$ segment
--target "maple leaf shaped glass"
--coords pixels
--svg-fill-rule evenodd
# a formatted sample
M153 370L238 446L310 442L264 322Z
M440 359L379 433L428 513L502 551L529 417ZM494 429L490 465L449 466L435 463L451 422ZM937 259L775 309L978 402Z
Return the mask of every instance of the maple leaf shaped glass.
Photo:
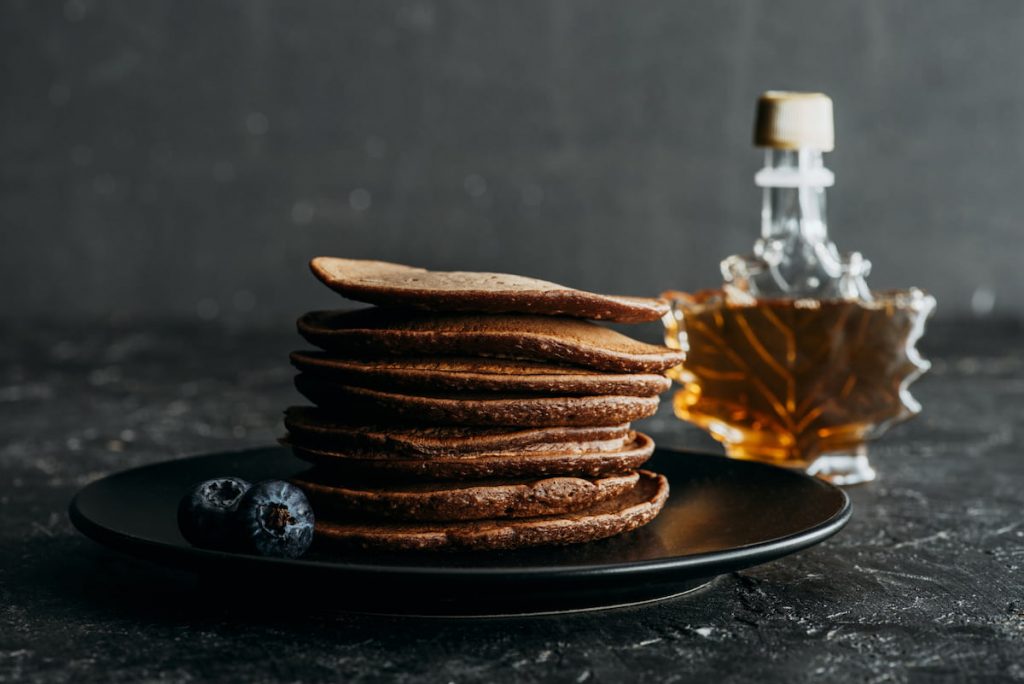
M676 415L703 428L725 445L728 456L801 468L841 484L851 484L875 478L866 453L866 442L881 435L890 425L919 413L921 407L909 392L908 385L930 366L916 351L915 343L923 331L923 322L935 305L935 299L915 289L901 292L876 293L873 302L837 300L763 300L752 303L731 303L720 290L689 295L671 292L673 311L667 318L666 343L685 352L685 362L670 373L683 387L672 397Z
M824 190L833 178L823 166L820 150L787 151L768 149L765 167L756 179L764 189L761 236L752 256L731 256L722 262L724 288L692 294L670 291L663 294L674 305L665 319L667 345L685 352L684 363L669 373L683 387L672 398L676 415L709 431L731 457L800 468L840 485L871 481L876 475L867 458L866 442L881 435L890 426L921 411L907 387L930 366L915 349L936 299L917 289L872 293L864 280L871 266L859 253L840 254L828 238L824 210Z

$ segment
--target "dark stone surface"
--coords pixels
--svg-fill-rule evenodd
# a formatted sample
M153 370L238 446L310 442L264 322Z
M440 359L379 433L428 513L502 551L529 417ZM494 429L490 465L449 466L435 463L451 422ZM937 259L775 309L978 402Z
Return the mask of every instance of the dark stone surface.
M0 0L0 225L18 237L0 250L0 314L146 312L259 320L332 300L301 268L313 253L387 259L419 265L522 273L602 292L653 294L669 288L692 289L718 282L717 260L750 247L758 231L760 196L751 179L762 159L750 142L755 97L769 88L824 90L836 99L837 149L827 157L838 181L829 198L833 233L842 249L861 249L873 263L875 288L921 286L937 294L943 316L994 306L1005 315L1024 315L1024 269L1019 268L1020 216L1024 215L1024 88L1019 87L1024 4L1014 0L720 0L709 2L590 0L521 0L485 3L463 0L176 1Z
M936 366L914 389L926 412L877 443L873 455L882 479L851 491L855 518L836 538L797 556L724 577L698 595L652 606L556 617L447 621L334 614L265 614L256 606L221 601L197 589L192 580L108 553L72 531L64 511L76 488L114 470L197 452L267 444L279 434L280 409L295 399L284 354L296 343L292 333L165 325L136 326L4 324L0 362L0 681L455 681L904 681L1024 679L1024 498L1020 441L1024 423L1024 329L1015 323L934 325L925 346ZM647 425L663 442L707 445L706 438L661 413Z

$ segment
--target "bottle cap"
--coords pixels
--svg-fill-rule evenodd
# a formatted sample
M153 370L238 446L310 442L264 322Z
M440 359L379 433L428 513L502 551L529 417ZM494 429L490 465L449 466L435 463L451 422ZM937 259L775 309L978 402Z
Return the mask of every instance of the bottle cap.
M834 148L833 110L831 98L822 93L814 93L775 91L767 91L758 98L754 135L755 146L789 150L808 148L827 152Z

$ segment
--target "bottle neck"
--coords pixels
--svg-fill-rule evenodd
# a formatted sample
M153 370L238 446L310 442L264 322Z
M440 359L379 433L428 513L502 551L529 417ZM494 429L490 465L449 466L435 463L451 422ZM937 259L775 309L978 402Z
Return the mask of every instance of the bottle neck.
M721 264L727 296L733 301L748 302L760 297L773 298L871 300L871 294L865 279L870 271L870 264L858 253L841 254L829 239L825 213L825 189L834 184L834 176L824 165L821 151L812 149L790 150L767 149L765 166L755 175L755 183L763 189L762 222L761 237L755 243L753 256L736 255L726 258Z
M755 182L763 188L762 219L761 236L766 240L785 240L800 239L814 245L828 240L825 198L825 188L832 185L834 179L830 171L825 168L821 151L808 149L794 150L767 149L765 153L765 167L757 174Z

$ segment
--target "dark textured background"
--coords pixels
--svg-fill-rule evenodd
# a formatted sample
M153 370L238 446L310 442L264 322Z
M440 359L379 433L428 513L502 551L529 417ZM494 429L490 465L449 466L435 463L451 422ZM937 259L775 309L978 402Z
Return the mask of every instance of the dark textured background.
M352 681L609 682L1024 681L1024 459L1024 341L1023 316L1024 116L1024 3L876 0L515 2L0 1L0 682ZM242 607L196 590L193 580L125 560L74 533L64 511L82 485L118 470L192 453L270 444L281 432L281 408L296 401L285 354L298 343L290 322L297 312L337 301L308 275L303 262L317 253L383 258L433 266L511 270L596 289L640 294L716 283L718 258L748 248L758 229L759 196L751 181L761 157L748 143L756 93L770 87L826 90L836 99L838 148L828 159L838 178L829 213L841 247L862 249L876 264L875 286L925 286L939 296L939 317L921 346L935 368L914 389L926 411L873 446L879 481L851 490L855 516L843 533L804 553L720 578L701 594L645 608L527 620L439 622L322 614L269 615L257 597ZM664 445L712 446L710 438L672 418L667 403L644 427Z
M297 2L194 0L183 2L7 1L0 10L0 314L173 316L278 321L333 300L305 272L304 260L317 253L382 258L438 267L511 270L605 291L642 294L716 283L719 258L748 248L758 228L759 196L751 181L761 156L749 145L753 100L763 88L822 89L836 100L838 148L828 159L839 179L829 209L841 248L860 249L875 262L875 286L923 285L938 295L941 315L1024 312L1021 260L1024 168L1023 4L1018 2L883 1L575 2Z

